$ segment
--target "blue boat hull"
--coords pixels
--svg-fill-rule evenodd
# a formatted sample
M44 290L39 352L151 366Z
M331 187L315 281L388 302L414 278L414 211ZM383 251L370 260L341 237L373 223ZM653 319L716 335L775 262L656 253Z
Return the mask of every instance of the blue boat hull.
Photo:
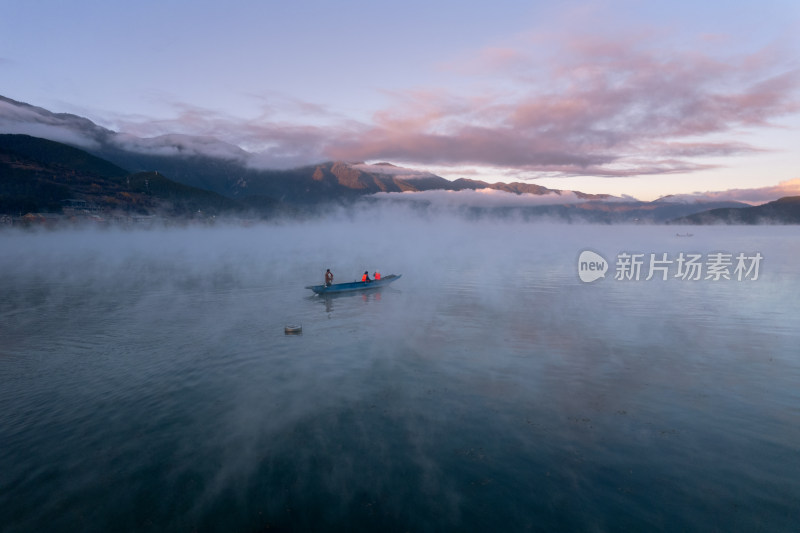
M375 289L385 286L401 277L401 275L393 275L393 274L381 278L380 280L374 280L370 282L357 282L333 284L329 286L321 285L305 286L318 294L330 294L347 292L360 291Z

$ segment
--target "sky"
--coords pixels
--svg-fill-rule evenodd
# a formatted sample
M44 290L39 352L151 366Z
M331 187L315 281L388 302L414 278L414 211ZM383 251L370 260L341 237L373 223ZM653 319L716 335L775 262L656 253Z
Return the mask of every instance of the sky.
M408 1L400 3L365 1L228 1L0 0L0 95L56 112L75 113L113 130L143 138L173 133L214 137L254 153L262 167L284 168L330 160L386 162L430 171L444 177L529 182L553 188L622 195L651 200L665 195L760 189L800 195L800 3L795 0L657 1Z

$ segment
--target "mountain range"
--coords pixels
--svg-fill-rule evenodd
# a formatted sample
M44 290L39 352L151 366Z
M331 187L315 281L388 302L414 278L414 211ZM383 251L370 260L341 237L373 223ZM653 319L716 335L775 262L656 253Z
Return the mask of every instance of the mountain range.
M782 197L781 199L761 205L745 208L718 208L678 218L672 222L678 224L745 224L749 225L760 224L800 224L800 196Z
M757 221L798 224L798 203L786 198L776 207L759 206L754 208L743 203L728 201L672 201L667 197L649 203L627 198L552 189L529 183L491 183L467 179L448 180L426 171L405 168L386 163L372 164L336 161L285 170L257 168L252 155L238 147L213 138L179 135L139 138L109 130L77 115L56 113L0 96L0 134L0 158L0 214L18 215L24 212L63 212L65 205L75 205L76 201L102 211L175 216L187 216L198 213L258 216L262 217L318 212L330 204L347 206L357 202L410 201L419 206L433 207L436 192L489 191L507 202L463 205L461 211L471 216L505 216L511 213L528 218L550 217L563 220L609 223L625 222L742 223ZM421 193L408 195L378 193Z

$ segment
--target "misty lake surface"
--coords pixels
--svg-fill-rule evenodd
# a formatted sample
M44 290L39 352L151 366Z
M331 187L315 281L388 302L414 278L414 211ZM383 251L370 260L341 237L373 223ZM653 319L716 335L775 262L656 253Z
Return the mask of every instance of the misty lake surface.
M798 329L800 235L795 227L705 227L564 225L378 213L299 223L125 231L0 232L0 529L4 531L385 531L798 531L800 520L800 340ZM635 252L674 260L682 253L762 254L757 279L702 279L681 279L673 262L668 279L638 279L614 279L618 254ZM365 270L403 276L382 290L325 299L303 287L321 282L328 267L340 282L354 281ZM585 284L578 277L578 255L589 248L610 262L606 278ZM286 324L302 324L302 335L284 335Z

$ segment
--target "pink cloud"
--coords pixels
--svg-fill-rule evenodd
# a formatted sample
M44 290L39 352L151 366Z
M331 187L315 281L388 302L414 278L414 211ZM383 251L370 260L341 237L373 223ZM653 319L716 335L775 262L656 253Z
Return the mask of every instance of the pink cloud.
M695 157L721 157L737 155L743 155L752 153L765 152L768 150L755 147L748 144L734 141L724 142L663 142L657 141L649 144L649 150L655 155L667 157L680 157L684 158Z
M621 176L688 171L711 167L695 159L753 153L761 149L738 141L735 134L743 128L770 126L776 120L799 111L797 93L800 81L797 70L780 69L773 56L757 53L739 57L716 57L711 52L660 50L643 40L612 40L593 37L551 44L560 45L550 57L543 58L513 50L490 49L479 55L479 61L498 67L513 63L506 75L518 84L514 93L474 97L453 95L445 92L408 94L397 106L375 113L373 124L325 146L324 153L336 159L390 159L431 164L469 164L513 167L572 175ZM730 135L730 141L698 142L697 137Z

